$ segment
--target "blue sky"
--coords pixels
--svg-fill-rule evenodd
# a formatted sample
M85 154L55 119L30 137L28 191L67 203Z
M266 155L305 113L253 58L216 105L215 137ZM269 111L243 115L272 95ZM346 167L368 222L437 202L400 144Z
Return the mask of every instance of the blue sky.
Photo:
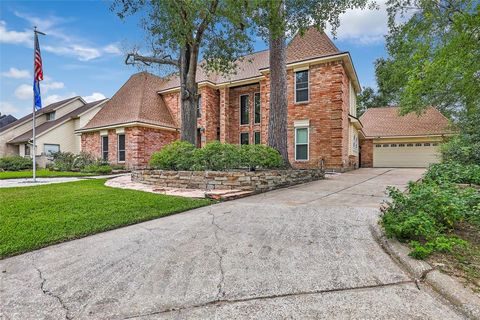
M32 29L34 25L48 35L40 38L45 78L41 83L43 105L76 95L80 95L89 101L112 96L128 78L132 74L139 70L134 67L125 65L123 53L145 42L145 32L140 28L138 17L130 17L124 22L109 10L110 3L106 1L9 1L1 0L0 5L0 113L13 115L18 117L31 113L32 99L32 86L33 50ZM334 41L341 51L350 51L362 86L375 86L373 62L377 58L385 55L383 35L387 32L386 15L383 4L380 4L380 10L350 10L341 17L342 24ZM254 44L256 50L266 49L266 45L260 41Z

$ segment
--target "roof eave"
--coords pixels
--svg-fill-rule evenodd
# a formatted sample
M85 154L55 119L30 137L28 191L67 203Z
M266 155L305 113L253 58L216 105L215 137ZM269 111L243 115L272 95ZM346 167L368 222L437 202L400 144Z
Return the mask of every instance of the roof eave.
M75 130L75 133L78 134L90 132L94 132L102 130L112 129L124 127L131 127L138 126L154 128L171 131L176 131L180 130L176 127L154 124L149 123L140 121L131 121L133 122L120 123L108 125L92 127L90 128L83 128Z

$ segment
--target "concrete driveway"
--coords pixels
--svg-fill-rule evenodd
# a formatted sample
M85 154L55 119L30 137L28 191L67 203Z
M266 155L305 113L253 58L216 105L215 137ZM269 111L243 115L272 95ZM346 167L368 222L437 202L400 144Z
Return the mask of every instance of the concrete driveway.
M419 169L361 169L319 181L191 211L65 243L1 261L0 313L6 319L268 319L459 319L460 315L448 304L422 284L418 289L414 281L375 243L368 226L378 220L380 202L385 199L384 189L389 185L404 187L408 180L417 180L424 171Z

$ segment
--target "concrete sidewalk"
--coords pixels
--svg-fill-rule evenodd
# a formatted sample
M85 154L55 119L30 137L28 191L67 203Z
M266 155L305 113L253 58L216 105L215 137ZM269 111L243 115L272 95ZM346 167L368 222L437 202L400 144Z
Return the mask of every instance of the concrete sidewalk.
M452 307L423 285L417 286L412 278L391 260L372 237L368 227L377 221L380 202L385 199L384 190L389 184L404 188L409 180L417 180L424 171L417 169L361 169L323 180L198 209L65 243L0 261L0 314L9 319L295 319L463 319Z

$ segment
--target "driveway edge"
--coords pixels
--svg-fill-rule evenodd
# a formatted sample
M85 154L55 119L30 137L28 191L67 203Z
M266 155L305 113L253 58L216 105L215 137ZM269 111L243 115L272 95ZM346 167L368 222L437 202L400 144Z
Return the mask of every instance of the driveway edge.
M427 262L411 258L408 254L410 249L396 240L387 238L383 231L378 224L370 225L370 230L374 238L389 256L408 272L414 279L417 286L422 281L431 287L438 293L451 303L461 312L470 319L480 319L480 298L452 277L437 270Z

